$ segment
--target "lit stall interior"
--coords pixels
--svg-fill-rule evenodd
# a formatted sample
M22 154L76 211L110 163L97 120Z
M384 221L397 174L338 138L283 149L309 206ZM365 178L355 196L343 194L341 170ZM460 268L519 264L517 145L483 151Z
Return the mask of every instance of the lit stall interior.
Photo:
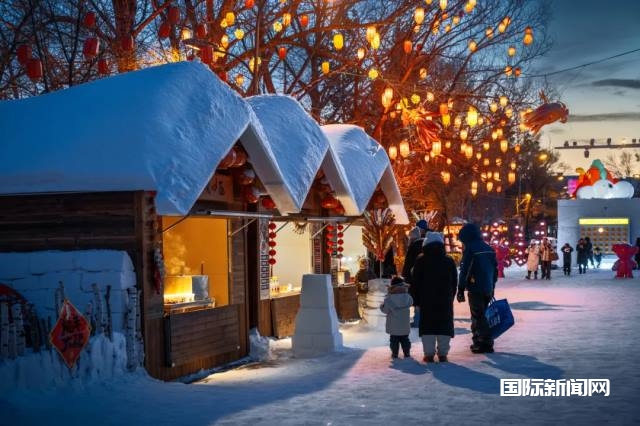
M353 225L351 226L345 227L343 240L344 240L343 249L344 247L343 257L340 261L340 269L343 271L348 271L351 278L354 278L359 268L359 258L366 258L367 254L366 249L362 241L362 231L363 227L358 225Z
M599 247L603 254L613 254L612 245L620 243L630 243L630 218L579 218L580 234L580 238L590 237L593 248Z
M171 310L189 308L223 306L229 304L229 272L228 223L227 219L203 218L184 218L162 217L162 229L166 229L162 236L163 240L163 252L165 268L164 296L165 302L165 309Z
M272 296L292 292L300 292L302 281L302 275L312 273L312 245L310 228L310 224L297 224L293 221L285 224L278 223L278 228L284 225L277 233L276 243L278 244L275 248L277 252L275 259L278 261L273 266L272 270L270 292Z

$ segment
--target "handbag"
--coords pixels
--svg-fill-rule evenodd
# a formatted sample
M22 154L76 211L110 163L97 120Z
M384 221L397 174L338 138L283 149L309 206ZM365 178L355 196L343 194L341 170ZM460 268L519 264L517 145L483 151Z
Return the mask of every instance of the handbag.
M492 338L497 338L514 325L515 321L510 307L506 299L496 300L494 297L486 309L485 316L489 324L489 325Z

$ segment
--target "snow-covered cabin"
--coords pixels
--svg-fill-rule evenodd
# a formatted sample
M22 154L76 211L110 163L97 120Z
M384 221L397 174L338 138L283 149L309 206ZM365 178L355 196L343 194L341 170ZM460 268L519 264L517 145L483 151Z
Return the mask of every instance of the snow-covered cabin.
M152 376L169 380L240 359L249 353L249 328L257 327L271 335L271 299L268 223L271 218L294 225L294 218L316 219L319 230L326 221L312 184L322 169L340 201L358 214L350 181L323 131L294 99L286 97L254 97L247 103L200 63L176 63L111 77L51 94L18 101L0 102L0 124L4 137L0 143L0 157L6 167L0 168L0 283L18 291L34 304L40 317L57 319L54 294L62 281L67 297L83 312L110 288L111 327L115 336L126 334L125 327L133 325L131 289L138 289L140 325L126 341L129 369L141 361ZM314 236L308 272L330 272L322 234Z

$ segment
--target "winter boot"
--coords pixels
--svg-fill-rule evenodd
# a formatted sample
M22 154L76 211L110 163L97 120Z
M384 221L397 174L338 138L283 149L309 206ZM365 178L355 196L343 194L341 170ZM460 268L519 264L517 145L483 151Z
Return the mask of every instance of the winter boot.
M443 362L448 362L448 359L446 355L438 355L438 361L442 363Z
M423 361L426 363L431 363L435 362L435 357L432 355L426 355L423 357Z
M534 270L534 279L537 279L537 275L538 275L536 270L535 272Z
M530 279L531 277L531 271L528 271L527 274L528 275L524 277L527 279Z

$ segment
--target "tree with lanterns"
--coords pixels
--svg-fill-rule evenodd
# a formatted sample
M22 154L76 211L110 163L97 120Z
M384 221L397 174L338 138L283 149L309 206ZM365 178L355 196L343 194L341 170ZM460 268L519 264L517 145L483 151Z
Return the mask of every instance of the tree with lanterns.
M110 75L174 61L199 60L244 96L266 93L285 93L297 98L318 121L359 124L388 150L406 207L410 210L440 210L445 220L476 210L479 195L499 200L523 171L519 158L528 138L523 116L537 105L538 84L526 76L534 60L549 48L544 27L549 15L546 0L486 2L471 0L380 1L370 0L141 0L7 0L0 5L0 99L14 99L54 91Z

